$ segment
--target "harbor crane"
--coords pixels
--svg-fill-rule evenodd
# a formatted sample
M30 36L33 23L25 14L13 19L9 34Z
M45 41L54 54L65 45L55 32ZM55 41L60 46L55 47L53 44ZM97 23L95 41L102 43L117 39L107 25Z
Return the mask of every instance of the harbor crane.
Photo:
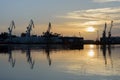
M26 36L29 37L30 37L32 29L33 27L34 29L34 23L32 19L31 19L26 31Z
M48 37L49 37L51 33L50 34L51 27L51 23L49 22L48 28L46 32L43 34Z
M49 23L47 33L50 33L51 25L50 21Z
M51 29L51 23L49 21L48 28L46 31L47 32L43 32L43 36L45 36L47 41L49 41L50 37L52 34L50 31Z
M106 44L107 41L106 34L107 23L105 21L105 26L103 32L102 39L101 40L102 44Z
M8 29L9 33L9 37L11 37L13 29L15 28L15 24L13 20L12 21L10 24L9 28Z
M112 37L111 36L111 32L113 25L113 21L111 21L111 24L110 29L108 33L108 38Z
M103 33L103 38L106 38L106 33L107 23L105 23L105 25Z

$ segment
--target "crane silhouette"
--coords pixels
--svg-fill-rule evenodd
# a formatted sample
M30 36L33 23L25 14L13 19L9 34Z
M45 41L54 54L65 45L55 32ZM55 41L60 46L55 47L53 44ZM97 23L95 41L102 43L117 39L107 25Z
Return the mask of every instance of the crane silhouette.
M26 31L26 36L29 37L30 37L32 29L33 27L34 29L34 23L32 19L31 19Z

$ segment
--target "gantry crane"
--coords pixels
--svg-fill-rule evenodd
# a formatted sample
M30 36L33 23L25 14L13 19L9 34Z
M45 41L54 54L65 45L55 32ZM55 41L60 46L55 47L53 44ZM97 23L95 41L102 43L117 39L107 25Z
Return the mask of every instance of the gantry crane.
M8 29L9 33L9 37L11 37L13 29L14 27L15 29L15 24L13 20L12 21L10 24L9 28Z
M26 31L26 36L29 37L30 37L32 29L33 27L34 29L34 23L32 19L31 19Z

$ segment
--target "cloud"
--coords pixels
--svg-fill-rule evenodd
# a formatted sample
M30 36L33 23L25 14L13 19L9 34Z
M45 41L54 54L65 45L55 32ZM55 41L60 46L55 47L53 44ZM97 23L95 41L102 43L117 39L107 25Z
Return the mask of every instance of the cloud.
M66 13L65 15L57 16L58 18L67 19L67 21L63 23L65 23L65 26L72 28L75 28L79 30L79 31L83 31L88 27L92 26L93 27L97 30L99 30L102 35L102 30L103 32L105 22L109 23L108 24L107 30L109 30L110 24L112 19L114 22L114 30L113 28L114 32L117 28L119 31L120 19L120 14L119 16L120 12L120 7L113 7L111 8L100 8L96 9L80 10L74 11Z
M71 32L76 32L77 35L77 32L81 32L82 35L86 38L92 39L91 38L90 36L94 35L92 34L88 34L85 32L87 27L92 27L96 29L94 30L99 30L100 37L102 35L105 23L106 21L107 23L107 33L110 30L111 22L112 19L113 21L112 36L118 36L120 35L119 33L120 27L119 29L120 21L120 7L111 7L107 8L101 8L93 9L81 10L73 11L66 13L63 15L56 16L61 19L62 19L64 24L64 28L67 28L67 30L71 29ZM93 34L96 35L96 33ZM95 36L94 37L95 39Z
M95 2L101 3L112 2L120 2L120 0L92 0Z
M111 19L117 19L119 17L120 20L119 13L120 15L120 7L116 7L118 8L102 8L96 9L82 10L75 11L67 13L65 16L59 16L57 17L72 19L88 20L104 20L108 19L106 20Z
M112 20L116 21L114 22L119 22L120 17L119 13L120 15L120 7L115 7L113 8L103 8L95 9L81 10L71 12L67 13L65 14L67 15L59 16L57 17L61 18L70 19L68 20L72 19L74 22L75 20L79 21L79 25L81 21L82 24L91 25L99 25L103 23L101 22L106 22ZM78 23L77 21L76 23ZM75 26L75 23L74 24Z

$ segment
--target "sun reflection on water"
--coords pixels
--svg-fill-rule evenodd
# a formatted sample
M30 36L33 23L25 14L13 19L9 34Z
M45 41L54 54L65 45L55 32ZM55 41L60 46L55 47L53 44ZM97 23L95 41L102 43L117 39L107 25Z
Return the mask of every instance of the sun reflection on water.
M87 53L88 56L90 57L94 57L95 55L94 47L96 46L92 45L89 45L89 49Z
M95 53L92 49L90 51L89 49L88 56L90 57L94 57Z
M94 45L89 45L89 46L91 49L95 47Z

